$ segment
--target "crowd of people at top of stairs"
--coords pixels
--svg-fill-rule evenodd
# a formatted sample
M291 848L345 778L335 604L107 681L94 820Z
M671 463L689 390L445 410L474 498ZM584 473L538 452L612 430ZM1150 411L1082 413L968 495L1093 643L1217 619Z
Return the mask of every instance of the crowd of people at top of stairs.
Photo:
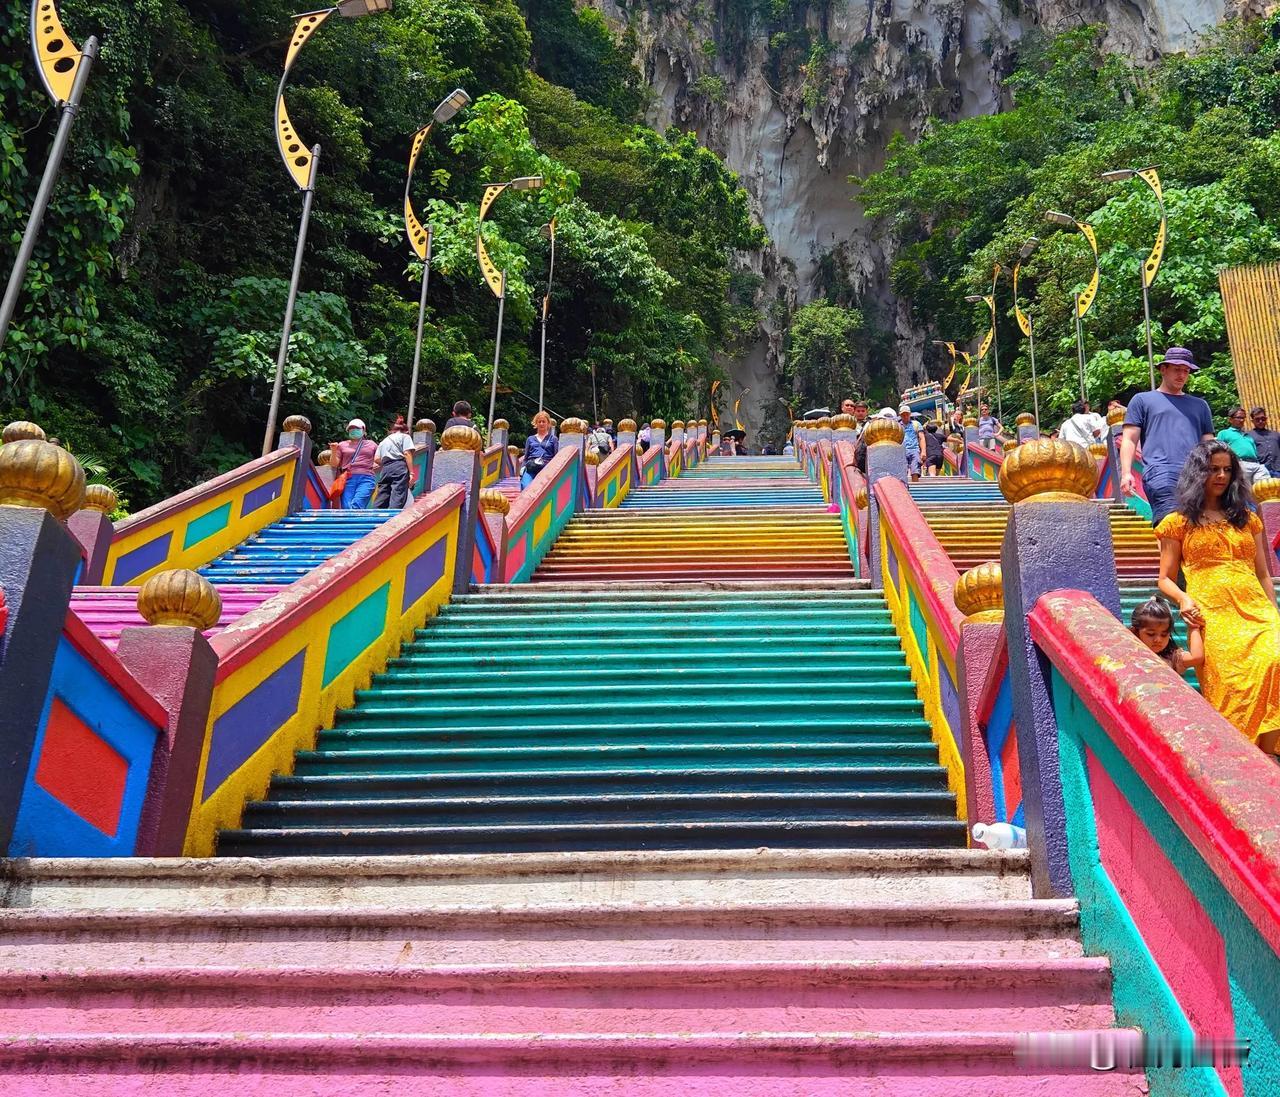
M346 476L338 502L343 509L367 509L371 506L382 509L401 509L406 505L416 473L413 463L415 445L404 416L398 414L389 424L387 434L376 444L367 437L367 429L363 420L356 418L347 423L347 440L330 443L330 466L337 470L337 477Z

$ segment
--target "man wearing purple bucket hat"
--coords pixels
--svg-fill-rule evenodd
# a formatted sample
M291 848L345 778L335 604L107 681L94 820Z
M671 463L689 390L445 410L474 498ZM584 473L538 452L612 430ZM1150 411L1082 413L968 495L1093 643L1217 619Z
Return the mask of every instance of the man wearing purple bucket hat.
M1132 469L1137 447L1141 444L1143 467L1143 485L1153 512L1154 526L1175 509L1175 489L1179 475L1190 451L1200 442L1214 437L1211 411L1204 399L1183 392L1191 373L1198 369L1191 352L1183 347L1169 347L1159 367L1162 380L1158 389L1137 394L1128 404L1120 445L1121 490L1127 495L1135 494L1135 481Z

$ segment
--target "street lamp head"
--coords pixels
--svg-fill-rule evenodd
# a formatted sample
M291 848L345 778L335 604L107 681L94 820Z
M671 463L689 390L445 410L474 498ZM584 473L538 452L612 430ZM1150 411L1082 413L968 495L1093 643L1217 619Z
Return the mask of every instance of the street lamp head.
M947 342L940 340L932 340L932 345L940 347L947 347Z
M986 303L986 298L981 295L968 295L963 299L968 303L974 304L981 303Z
M392 0L344 0L336 6L337 13L346 18L356 18L388 11L392 8Z
M1024 244L1020 250L1019 255L1019 260L1024 261L1030 257L1038 247L1040 243L1039 239L1035 237L1030 237Z
M1052 223L1064 226L1074 226L1076 222L1073 218L1066 214L1055 210L1050 210L1045 212L1045 219Z
M544 181L543 176L529 176L525 177L519 177L512 179L508 185L513 189L519 191L537 189L543 187Z
M1107 182L1118 182L1130 180L1137 174L1135 170L1131 169L1119 169L1102 173L1101 172L1100 179Z
M471 98L465 90L458 88L449 94L435 109L433 113L433 120L438 123L445 123L471 102Z

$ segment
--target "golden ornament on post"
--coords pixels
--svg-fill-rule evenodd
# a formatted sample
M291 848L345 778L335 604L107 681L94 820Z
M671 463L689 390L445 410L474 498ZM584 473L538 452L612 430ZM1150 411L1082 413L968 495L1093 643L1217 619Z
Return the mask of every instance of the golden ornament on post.
M507 445L507 454L514 460L520 456L521 452L518 446L512 445Z
M1018 448L1019 444L1020 444L1016 438L1005 438L1002 443L1002 448L1005 453L1008 453Z
M161 572L146 580L139 589L137 597L137 608L148 624L192 627L204 631L216 625L221 615L221 598L216 588L204 577L189 569L175 569Z
M1003 620L1003 593L1001 564L997 562L985 562L965 572L956 583L953 594L955 606L972 622L999 622Z
M591 466L598 466L601 462L601 458L597 449L593 447L587 447L584 452L583 459L586 465Z
M958 433L954 433L949 435L946 441L947 446L951 449L953 453L958 453L962 451L964 447L964 437Z
M1112 427L1123 424L1126 414L1127 409L1120 407L1108 410L1106 417L1107 424Z
M821 417L815 422L815 427L820 430L827 430L831 429L832 421L830 417Z
M436 427L433 420L426 418L418 420L413 427L415 432L435 433Z
M110 486L103 484L91 484L86 487L83 503L81 509L97 511L106 514L112 513L116 508L118 500L117 494Z
M574 417L570 417L563 420L560 426L560 434L576 434L581 435L587 432L588 426L586 422L580 418Z
M1015 422L1018 427L1035 426L1035 416L1030 412L1025 411L1017 414Z
M963 419L963 426L966 428L975 428L979 425L977 416L967 415Z
M1272 477L1252 484L1252 488L1255 498L1259 503L1280 501L1280 478Z
M328 448L323 448L318 454L315 460L315 464L322 467L330 464L332 457L332 450Z
M492 430L509 430L509 422L504 419L495 419L492 425Z
M301 415L291 415L286 418L282 425L282 432L298 432L310 434L312 427L310 420L306 417Z
M507 515L510 510L510 500L501 491L491 488L481 489L479 497L480 507L483 512Z
M617 430L620 432L626 432L635 433L637 429L637 425L634 419L624 419L619 422Z
M858 510L866 510L869 506L869 494L867 488L863 487L858 490L855 495L855 504Z
M705 428L708 424L708 420L705 418L700 418L698 421L698 426Z
M651 421L651 429L658 430L665 430L666 428L665 420L656 418Z
M1041 438L1028 441L1006 456L999 473L999 486L1006 499L1012 504L1033 499L1039 501L1072 501L1091 498L1099 478L1095 460L1084 447L1058 439Z
M1095 442L1090 444L1088 448L1089 452L1093 457L1098 458L1106 457L1108 453L1108 445L1104 442Z
M46 441L46 433L39 425L28 421L15 421L8 424L4 429L0 439L5 443L27 440Z
M853 415L841 413L836 415L831 418L831 428L834 430L851 430L856 429L856 421Z
M862 437L863 442L869 447L877 445L890 444L901 444L904 437L904 429L900 420L877 417L867 421Z
M672 422L671 426L673 430L679 429L682 430L685 428L685 422L682 420L676 420Z
M62 520L81 508L85 493L85 474L79 463L67 450L40 439L25 438L0 445L0 504L48 510L55 518Z
M441 448L446 451L457 450L470 450L478 453L483 451L483 441L479 432L473 427L461 425L446 428L441 437L440 442Z

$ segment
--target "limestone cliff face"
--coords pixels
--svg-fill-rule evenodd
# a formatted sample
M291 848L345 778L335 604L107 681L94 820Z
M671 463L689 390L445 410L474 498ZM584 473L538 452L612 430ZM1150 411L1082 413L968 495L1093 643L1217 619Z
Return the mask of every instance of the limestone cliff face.
M918 377L924 334L914 330L888 290L886 247L865 221L847 179L879 169L889 138L896 132L918 133L929 117L954 118L994 111L1002 104L999 79L1012 44L1034 27L1057 30L1089 22L1107 26L1110 47L1141 60L1188 47L1201 30L1259 0L942 0L832 0L813 4L804 19L809 41L827 43L818 63L761 30L744 27L749 0L591 0L614 26L630 28L637 44L637 62L655 94L649 120L660 130L671 124L695 131L739 173L773 244L758 264L766 316L760 338L747 359L733 366L732 392L752 389L742 408L753 436L778 410L777 374L787 314L816 295L820 261L837 261L861 297L875 305L882 323L895 329L894 368L900 385Z

